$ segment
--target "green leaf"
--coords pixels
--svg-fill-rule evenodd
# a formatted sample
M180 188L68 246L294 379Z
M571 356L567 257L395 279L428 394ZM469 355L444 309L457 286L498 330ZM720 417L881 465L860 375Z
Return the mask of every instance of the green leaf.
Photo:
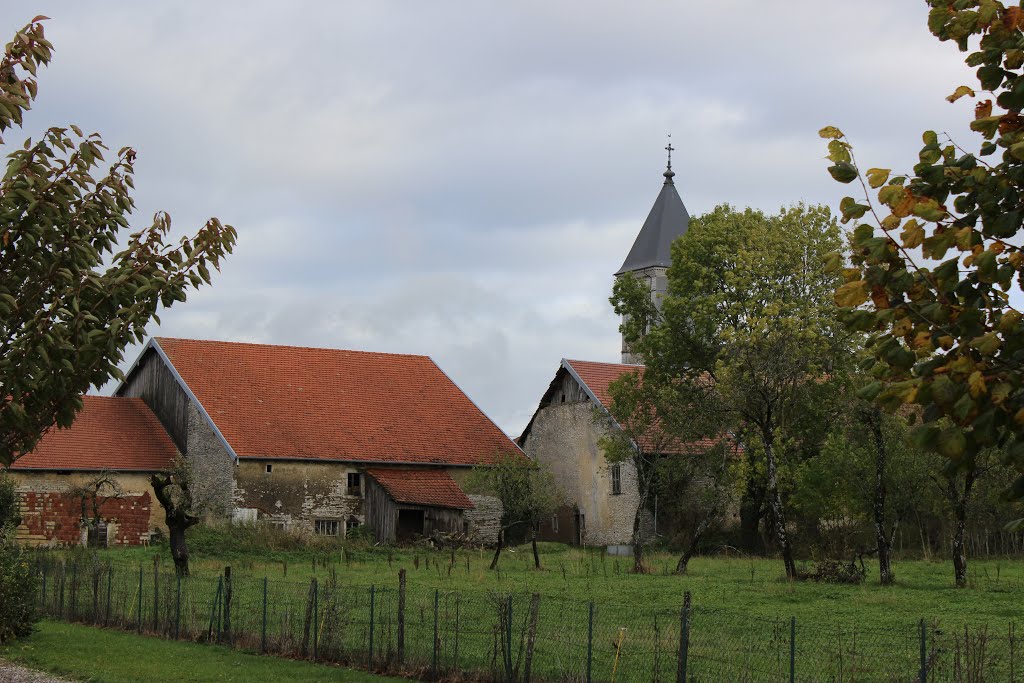
M827 126L819 130L819 136L826 139L838 139L843 137L843 133L837 128L832 126Z
M828 171L836 181L846 184L851 182L858 177L858 173L855 167L851 164L847 162L841 162L828 167Z

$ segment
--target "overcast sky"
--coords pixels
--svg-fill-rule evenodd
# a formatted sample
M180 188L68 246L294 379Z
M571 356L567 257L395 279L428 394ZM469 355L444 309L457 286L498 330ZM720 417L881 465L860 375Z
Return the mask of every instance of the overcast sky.
M238 228L239 242L212 285L163 314L157 335L428 354L511 436L519 435L563 357L619 361L618 322L607 302L612 281L661 186L667 132L672 132L677 187L692 216L723 203L769 210L800 201L837 206L845 190L827 175L819 127L836 124L852 137L861 166L912 168L924 129L947 131L972 148L976 142L966 128L972 102L946 103L943 98L971 77L955 47L928 34L924 1L867 0L552 2L371 2L4 3L0 11L7 36L40 12L56 51L24 134L71 122L101 134L112 149L131 144L138 152L135 228L146 226L156 210L167 210L182 235L214 215Z

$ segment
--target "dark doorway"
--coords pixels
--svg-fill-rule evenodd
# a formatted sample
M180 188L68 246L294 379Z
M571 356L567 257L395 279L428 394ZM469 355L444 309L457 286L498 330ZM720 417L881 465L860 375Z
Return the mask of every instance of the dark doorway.
M402 509L398 511L397 538L398 542L408 541L424 534L424 510Z

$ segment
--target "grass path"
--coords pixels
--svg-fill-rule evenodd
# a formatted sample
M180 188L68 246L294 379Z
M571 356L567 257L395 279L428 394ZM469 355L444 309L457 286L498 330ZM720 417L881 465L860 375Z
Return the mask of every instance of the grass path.
M377 676L364 672L319 664L246 654L223 647L164 640L115 631L44 620L32 637L0 647L0 658L32 668L90 683L207 683L249 683L253 681L273 681L277 683L350 683L362 681L382 683L403 681L403 679Z

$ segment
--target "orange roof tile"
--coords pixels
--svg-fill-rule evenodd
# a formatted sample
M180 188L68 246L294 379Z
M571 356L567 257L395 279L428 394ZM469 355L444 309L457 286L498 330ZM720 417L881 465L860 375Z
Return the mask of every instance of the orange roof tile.
M634 365L573 360L566 359L565 363L569 365L603 407L607 408L610 404L612 399L608 388L612 382L627 373L644 373L644 365ZM683 443L674 442L670 452L675 453L701 452L713 448L722 442L722 438L703 438ZM731 441L731 437L724 437Z
M54 428L47 432L33 451L17 460L10 468L15 471L22 470L148 471L153 472L166 469L177 455L176 447L157 418L140 398L93 396L83 396L83 408L68 429Z
M474 509L474 505L458 485L445 470L433 469L380 468L367 469L366 473L379 483L397 503L461 509Z
M498 453L521 454L516 445L426 356L228 342L159 338L155 340L239 457L289 458L459 465L493 462Z

